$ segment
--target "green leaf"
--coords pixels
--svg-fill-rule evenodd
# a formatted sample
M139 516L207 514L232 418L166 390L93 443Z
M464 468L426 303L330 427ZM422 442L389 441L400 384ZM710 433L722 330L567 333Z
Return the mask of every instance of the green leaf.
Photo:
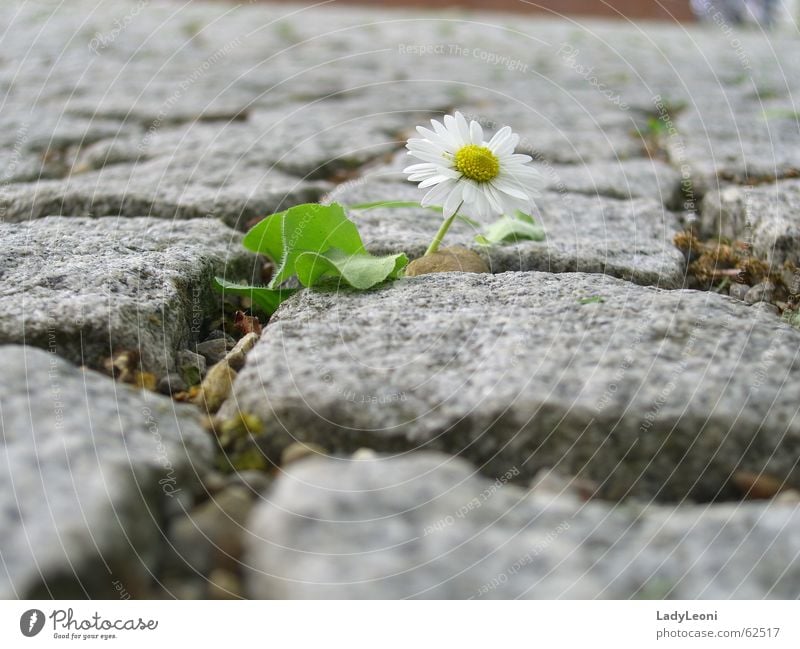
M378 257L365 253L350 254L342 249L333 248L323 253L307 252L298 256L295 263L296 272L301 283L305 286L312 286L324 277L340 277L351 286L358 289L367 289L388 279L397 277L409 261L404 253Z
M355 224L346 217L344 210L340 204L322 205L314 203L295 206L285 211L269 216L251 229L245 237L243 243L248 249L269 256L276 264L276 272L267 288L274 289L287 279L296 273L295 264L298 256L307 252L322 253L331 248L338 248L349 254L365 253L365 249Z
M233 283L218 277L214 277L214 287L219 291L223 293L229 293L249 298L254 304L268 315L272 315L281 303L296 292L296 289L291 289L273 290L266 287L261 287L251 286Z
M587 304L598 303L604 303L605 299L601 296L589 296L591 297L580 298L579 303L583 305Z
M480 245L486 246L506 242L513 242L523 240L543 241L545 237L544 231L540 226L536 225L532 217L518 211L514 217L505 215L484 230L484 234L475 237L475 241Z

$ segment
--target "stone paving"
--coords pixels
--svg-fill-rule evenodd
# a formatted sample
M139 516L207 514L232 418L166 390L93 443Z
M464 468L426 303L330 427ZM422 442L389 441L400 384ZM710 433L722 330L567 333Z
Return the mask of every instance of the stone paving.
M77 2L9 3L0 7L0 201L0 412L3 440L0 468L0 596L7 597L149 597L372 598L794 598L799 596L800 332L778 316L780 300L736 299L768 291L723 281L709 291L694 290L686 256L672 241L689 226L707 240L740 240L789 287L781 299L790 305L797 290L800 127L794 95L800 88L798 34L733 32L720 25L697 27L333 6ZM519 149L533 156L547 183L533 213L546 239L481 248L471 226L458 222L446 239L479 252L492 274L455 273L407 278L367 291L317 289L298 292L259 332L230 327L237 306L213 291L212 277L260 283L265 262L241 247L242 233L266 214L308 201L418 200L422 193L403 178L404 144L417 124L457 109L491 133L507 123L522 136ZM351 212L369 252L421 255L440 222L433 211L406 208Z

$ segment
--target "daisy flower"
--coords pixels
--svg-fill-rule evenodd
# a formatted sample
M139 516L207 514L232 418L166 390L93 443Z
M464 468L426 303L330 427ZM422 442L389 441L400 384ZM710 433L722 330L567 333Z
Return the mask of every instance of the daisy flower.
M443 124L436 120L431 120L433 130L418 125L417 130L423 137L410 139L407 144L409 155L423 162L404 168L410 182L419 182L420 189L430 188L421 202L422 207L442 205L445 219L451 219L463 207L472 215L479 217L501 216L519 211L530 214L533 198L539 195L542 178L538 170L530 164L531 156L513 153L520 138L507 126L499 130L489 141L485 141L482 127L474 120L469 123L459 111L453 116L445 115Z

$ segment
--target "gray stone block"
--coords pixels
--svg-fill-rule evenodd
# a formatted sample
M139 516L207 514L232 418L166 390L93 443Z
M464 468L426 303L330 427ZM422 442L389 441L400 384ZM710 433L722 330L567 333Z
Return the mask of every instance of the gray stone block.
M22 224L0 224L4 255L0 259L0 343L21 343L44 348L75 363L96 368L102 366L102 360L121 350L138 350L144 370L162 374L174 367L176 353L190 344L212 313L221 313L221 296L211 287L214 275L248 278L254 258L241 247L241 235L215 220L175 222L146 218L75 218L49 217Z
M130 594L148 596L153 572L164 554L163 527L167 518L189 506L200 487L197 476L210 469L213 442L202 427L199 413L191 407L178 405L165 397L122 385L91 371L81 371L51 353L21 346L0 346L0 407L2 411L2 443L0 453L0 598L52 598L116 597L114 582L121 583Z
M754 253L774 265L777 272L786 261L800 266L800 180L791 180L752 187L730 186L710 193L703 199L700 225L706 235L742 240L751 244Z
M460 459L432 453L415 453L397 457L310 459L291 465L264 495L250 521L245 562L248 596L257 598L424 599L729 599L796 598L800 592L798 508L792 504L735 504L700 506L616 505L597 501L583 502L567 490L554 495L477 477L474 468Z
M264 450L274 458L293 441L314 442L332 451L352 451L362 446L388 451L430 448L465 456L494 477L515 464L528 476L549 465L601 482L601 494L611 498L709 500L737 495L730 478L738 471L763 472L799 487L800 420L792 387L800 376L797 354L800 331L727 296L686 290L668 291L639 287L613 278L587 274L504 273L498 275L449 273L411 278L365 293L331 289L301 292L282 306L251 353L221 414L233 418L238 409L261 419L269 435L263 439Z

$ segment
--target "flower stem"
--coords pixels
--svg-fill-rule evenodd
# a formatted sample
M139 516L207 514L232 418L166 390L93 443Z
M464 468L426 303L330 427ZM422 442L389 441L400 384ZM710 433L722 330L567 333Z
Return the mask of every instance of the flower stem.
M443 239L456 217L463 203L463 201L458 207L452 216L451 216L444 221L434 237L431 243L426 250L425 255L429 255L438 251Z

